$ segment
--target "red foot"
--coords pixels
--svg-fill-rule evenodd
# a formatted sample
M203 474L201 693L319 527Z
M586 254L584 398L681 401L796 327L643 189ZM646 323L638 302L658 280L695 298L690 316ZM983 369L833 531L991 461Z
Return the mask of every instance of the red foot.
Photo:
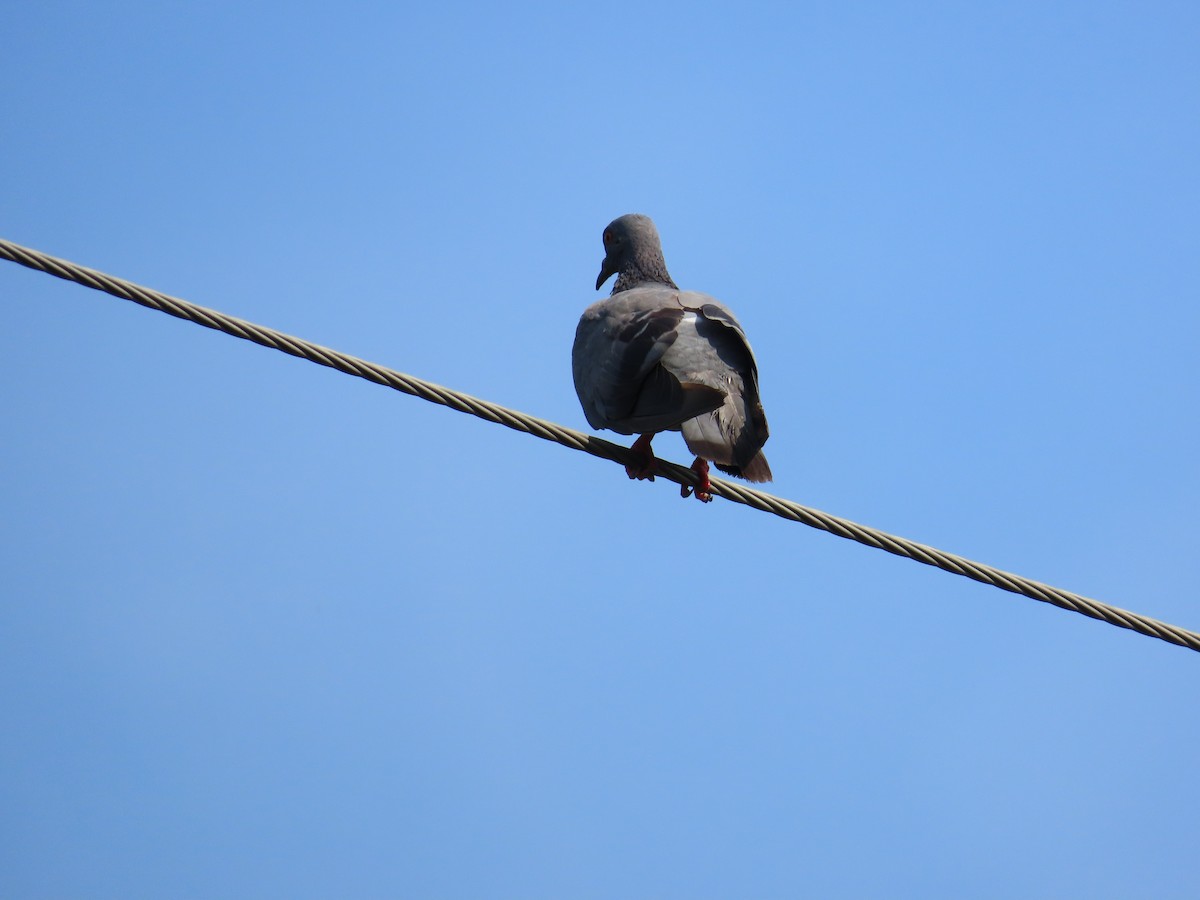
M641 434L630 449L638 458L634 464L626 464L625 469L629 479L648 480L653 481L657 467L657 461L653 454L651 443L655 434Z
M702 458L696 457L691 467L698 477L698 483L694 489L694 494L697 499L705 503L711 502L712 498L711 489L711 482L709 476L709 464ZM681 488L681 496L685 498L692 495L693 487L684 484Z

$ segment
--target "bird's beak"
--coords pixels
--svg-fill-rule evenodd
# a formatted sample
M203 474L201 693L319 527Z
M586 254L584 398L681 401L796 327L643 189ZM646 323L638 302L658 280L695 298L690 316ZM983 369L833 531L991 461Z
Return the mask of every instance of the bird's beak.
M612 265L607 254L603 261L601 269L596 282L596 290L600 289L604 282L614 274L615 270Z

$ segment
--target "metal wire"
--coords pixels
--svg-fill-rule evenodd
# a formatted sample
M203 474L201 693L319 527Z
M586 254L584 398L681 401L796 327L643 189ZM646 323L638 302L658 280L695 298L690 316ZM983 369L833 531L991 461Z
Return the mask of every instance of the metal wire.
M0 239L0 257L141 305L455 409L564 446L623 464L637 461L626 447L541 419L203 307L61 259ZM1200 634L1035 581L893 535L732 482L713 479L711 494L992 586L1200 652ZM680 485L695 486L696 474L691 468L660 460L659 474Z

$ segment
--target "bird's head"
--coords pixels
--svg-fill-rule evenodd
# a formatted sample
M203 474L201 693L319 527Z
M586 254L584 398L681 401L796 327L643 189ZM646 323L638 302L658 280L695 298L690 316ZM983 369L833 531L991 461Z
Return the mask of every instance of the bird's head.
M613 293L648 281L674 285L667 273L658 232L652 220L647 216L640 214L626 214L612 221L604 230L602 238L606 254L596 283L597 291L613 274L620 275Z

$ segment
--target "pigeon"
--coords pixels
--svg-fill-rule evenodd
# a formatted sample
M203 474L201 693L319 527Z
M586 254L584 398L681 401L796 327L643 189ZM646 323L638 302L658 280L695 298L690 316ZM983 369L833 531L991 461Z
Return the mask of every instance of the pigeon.
M630 478L653 480L657 464L651 448L652 438L660 431L680 431L695 459L691 467L697 476L696 497L703 502L712 501L708 461L724 472L752 482L771 482L772 474L762 449L770 434L760 398L755 358L741 326L727 307L706 294L680 290L667 271L658 231L649 216L629 213L614 220L602 232L605 255L596 284L597 291L613 274L617 276L611 296L588 307L578 323L572 354L574 385L590 426L638 437L631 448L638 460L625 468Z

